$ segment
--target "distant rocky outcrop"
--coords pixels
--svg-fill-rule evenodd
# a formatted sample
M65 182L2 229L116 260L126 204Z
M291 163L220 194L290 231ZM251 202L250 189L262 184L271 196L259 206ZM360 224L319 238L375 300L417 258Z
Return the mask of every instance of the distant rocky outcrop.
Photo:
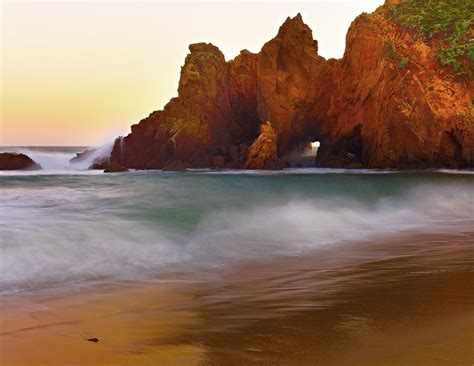
M42 169L40 165L26 155L21 153L12 153L6 152L4 153L0 153L0 170L37 170Z
M108 161L115 162L127 168L179 170L198 167L260 169L281 167L280 158L307 141L321 141L315 165L331 167L416 169L423 168L467 168L473 166L474 130L472 54L467 51L471 47L473 30L470 16L460 23L467 30L465 36L450 36L450 23L445 21L452 13L458 15L467 10L468 2L443 2L442 7L436 2L404 1L391 0L371 14L363 14L356 18L349 29L343 58L326 60L318 55L318 45L300 14L286 20L274 38L265 44L258 54L244 50L233 60L226 62L220 50L212 44L205 43L191 44L181 72L177 97L170 100L163 110L154 112L132 127L129 135L117 140ZM276 146L262 143L268 139L266 121L270 121ZM263 152L268 149L273 152L270 161ZM439 23L437 17L438 12L444 12Z
M98 148L92 148L82 152L78 152L72 159L69 160L70 164L86 164L84 167L93 170L104 170L108 168L111 164L110 156L101 156L101 154L98 154Z
M73 164L80 163L81 163L93 156L93 155L97 150L97 148L93 148L85 150L83 152L79 152L72 158L71 158L69 162Z
M71 160L70 158L70 164L73 164L77 168L89 169L94 170L115 170L120 165L111 159L110 154L112 150L112 145L108 144L103 145L98 147L88 149L82 152L78 152ZM119 138L114 141L120 144L122 138Z

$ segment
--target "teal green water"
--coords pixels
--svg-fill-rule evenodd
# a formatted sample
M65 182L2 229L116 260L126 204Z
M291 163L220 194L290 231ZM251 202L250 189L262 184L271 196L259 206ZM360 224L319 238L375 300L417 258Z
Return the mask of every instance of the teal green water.
M109 175L98 172L75 170L66 164L74 151L70 149L40 150L28 151L46 169L38 172L9 172L0 174L1 236L0 240L1 262L0 292L7 293L95 280L140 280L169 271L189 271L278 256L301 256L331 245L383 236L393 236L405 231L424 233L455 233L473 229L474 175L468 173L438 172L415 172L411 173L356 171L335 171L318 169L290 170L281 172L209 171L178 172L144 171Z

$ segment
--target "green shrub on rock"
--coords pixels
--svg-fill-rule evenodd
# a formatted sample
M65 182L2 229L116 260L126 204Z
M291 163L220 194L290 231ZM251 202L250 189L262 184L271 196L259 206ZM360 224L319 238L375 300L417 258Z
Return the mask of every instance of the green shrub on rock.
M441 65L452 68L457 76L474 78L474 40L473 36L474 16L474 1L470 0L409 0L391 6L386 13L387 18L405 29L414 33L415 37L420 37L426 44L436 38L440 40L442 45L438 54L438 59Z

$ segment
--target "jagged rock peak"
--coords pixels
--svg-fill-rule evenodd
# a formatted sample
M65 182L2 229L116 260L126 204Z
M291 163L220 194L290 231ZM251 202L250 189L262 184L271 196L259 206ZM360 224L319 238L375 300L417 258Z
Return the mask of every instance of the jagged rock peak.
M189 47L190 52L192 55L207 54L212 54L217 56L220 58L224 58L223 54L218 47L210 43L200 42L202 43L198 43L190 44Z
M297 24L302 25L304 26L305 24L301 15L301 13L297 13L297 15L292 18L289 15L283 24L282 27L287 27L291 24Z
M244 49L240 51L240 55L248 55L253 54L253 53L246 49Z
M219 48L210 43L196 43L188 45L190 52L186 57L181 73L179 86L178 90L180 94L183 90L183 87L189 84L190 81L197 81L204 82L209 81L209 77L214 77L215 70L219 70L219 75L224 71L220 69L225 69L225 58L223 54L219 49Z
M312 30L308 25L304 23L303 19L300 13L292 18L288 17L285 21L280 27L276 38L285 38L289 37L294 38L298 38L302 44L308 44L315 45L317 51L318 47L317 41L313 39Z

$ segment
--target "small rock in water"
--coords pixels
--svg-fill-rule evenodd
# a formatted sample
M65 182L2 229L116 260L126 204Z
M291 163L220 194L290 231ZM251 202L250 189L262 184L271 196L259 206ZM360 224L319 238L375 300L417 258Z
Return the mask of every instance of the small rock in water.
M0 170L38 170L43 168L38 164L28 156L24 154L20 153L13 153L5 152L0 154Z

